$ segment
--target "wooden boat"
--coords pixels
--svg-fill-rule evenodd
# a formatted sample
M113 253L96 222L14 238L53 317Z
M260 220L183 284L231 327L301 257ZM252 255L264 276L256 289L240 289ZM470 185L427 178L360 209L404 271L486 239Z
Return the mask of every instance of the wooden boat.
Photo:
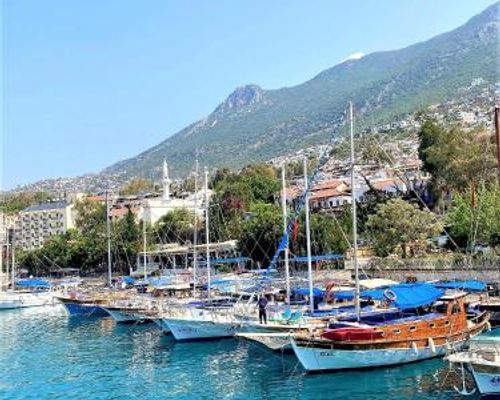
M442 311L428 313L421 316L397 319L389 322L375 325L378 337L374 338L354 340L339 336L339 340L330 340L321 337L322 331L312 335L297 335L291 339L293 349L303 367L308 371L334 370L366 368L402 364L444 355L448 349L460 347L470 338L480 333L488 327L488 313L484 312L471 319L467 318L464 303L465 293L461 292L442 297L441 301Z
M7 310L24 308L44 306L50 305L54 305L54 293L49 291L43 292L12 291L10 292L0 292L0 310Z
M378 339L382 338L384 335L383 331L373 327L368 327L361 326L357 327L351 327L332 329L328 329L320 335L325 339L339 341L362 341Z
M496 301L489 301L478 305L478 309L481 311L488 311L490 314L490 322L492 326L500 326L500 299L497 298Z

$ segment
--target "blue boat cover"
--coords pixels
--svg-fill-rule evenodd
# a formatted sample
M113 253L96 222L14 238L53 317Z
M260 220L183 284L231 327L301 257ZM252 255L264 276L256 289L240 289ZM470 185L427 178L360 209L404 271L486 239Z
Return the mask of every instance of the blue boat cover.
M462 281L458 280L456 281L445 281L434 283L433 284L436 288L445 289L457 289L470 292L474 292L478 291L479 292L486 291L487 285L483 282L475 280L466 280Z
M172 280L171 277L162 276L154 278L152 277L151 277L147 279L147 283L148 283L154 287L161 287L170 284Z
M53 286L47 281L43 279L39 278L31 278L29 279L21 279L16 281L16 286L30 288L49 288Z
M338 292L333 292L334 298L340 300L352 300L354 297L354 291L336 291Z
M135 280L133 277L129 276L123 276L122 279L124 283L125 281L125 283L130 285L134 284Z
M304 296L308 296L310 292L309 288L296 288L292 290L292 293L297 295ZM318 288L313 288L313 295L316 297L323 297L324 293L323 290L322 290Z
M393 305L402 310L418 308L418 307L430 305L444 294L444 290L437 288L430 284L426 283L413 283L409 284L399 284L386 287L362 292L361 297L388 301ZM389 301L388 297L392 297L392 293L395 297Z
M214 264L224 264L237 263L246 262L250 260L252 260L248 257L235 257L233 258L221 258L211 259L211 263Z
M329 253L331 254L317 255L311 256L311 260L312 262L328 260L339 260L343 258L343 256L339 254ZM305 256L298 256L293 258L289 261L298 262L307 262L309 257Z
M381 288L362 291L359 296L365 299L369 298L375 300L383 300L388 301L394 306L402 310L408 309L412 309L431 304L438 299L444 294L444 290L427 283L414 283L410 284L400 284L388 286ZM354 298L354 291L338 291L340 292L334 292L335 299L350 300ZM389 301L388 297L395 299Z

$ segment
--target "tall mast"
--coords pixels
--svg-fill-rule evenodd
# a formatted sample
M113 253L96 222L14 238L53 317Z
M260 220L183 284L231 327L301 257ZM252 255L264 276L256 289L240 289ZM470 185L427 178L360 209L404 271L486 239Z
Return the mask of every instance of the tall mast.
M195 161L195 178L194 183L195 187L194 198L194 232L193 245L194 243L193 250L193 297L196 297L197 271L197 256L198 258L197 251L197 226L198 214L197 206L198 188L198 168L199 166L197 158Z
M357 241L357 220L355 186L355 163L354 140L354 131L353 108L352 100L349 104L350 133L350 142L351 164L351 199L352 217L353 239L353 256L355 276L355 310L358 320L360 316L360 298L359 275L359 269L357 253L358 248Z
M311 246L310 236L309 203L309 188L307 172L307 157L304 155L303 166L304 173L305 207L306 235L307 257L308 269L309 291L309 303L311 314L314 312L314 301L313 280L312 269Z
M6 285L6 289L8 289L9 281L10 267L9 269L10 263L10 259L9 244L9 240L8 231L5 232L7 232L6 237L6 252L5 256L6 274L6 282L5 280Z
M497 153L498 177L500 183L500 109L498 105L495 106L494 115L495 137L496 141Z
M5 275L3 269L3 262L4 250L4 246L3 239L0 243L0 292L2 292L5 279ZM8 264L8 260L7 259L7 263L6 266ZM2 228L4 225L5 224L2 224ZM3 215L0 217L3 218Z
M11 275L12 280L11 285L12 290L15 290L15 273L16 275L15 268L15 242L14 235L13 233L12 240L11 250L12 258L12 264L11 269L12 277Z
M146 224L144 219L143 218L142 225L143 245L143 267L144 281L146 281L147 275L147 245L146 228Z
M3 251L4 245L2 241L0 244L0 292L4 291L3 290L4 279L3 264Z
M287 221L288 217L286 200L287 196L286 187L286 162L283 162L282 169L282 201L283 223L283 233L286 239L286 245L284 251L285 270L286 288L286 300L287 304L290 304L290 284L289 261L289 241L287 229Z
M211 275L210 252L210 246L209 223L209 206L208 183L208 171L207 167L204 168L205 180L204 184L205 206L205 222L206 244L206 256L207 278L207 297L210 298L211 296Z
M105 194L106 194L105 198L106 202L106 221L107 243L107 253L108 275L108 284L110 288L112 285L112 268L111 245L111 224L110 215L109 192L107 189Z

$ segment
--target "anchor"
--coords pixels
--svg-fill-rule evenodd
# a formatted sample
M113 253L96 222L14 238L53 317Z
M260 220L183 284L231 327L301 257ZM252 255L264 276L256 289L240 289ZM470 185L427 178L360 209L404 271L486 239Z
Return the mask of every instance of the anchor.
M476 388L470 391L467 391L467 389L465 379L465 375L464 364L462 363L461 362L462 381L462 389L460 389L455 386L453 386L456 391L460 394L464 396L468 396L472 395L476 392Z

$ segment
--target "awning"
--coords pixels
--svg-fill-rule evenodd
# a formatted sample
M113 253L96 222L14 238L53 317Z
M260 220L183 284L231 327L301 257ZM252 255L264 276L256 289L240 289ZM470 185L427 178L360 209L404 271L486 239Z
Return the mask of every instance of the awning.
M326 254L322 255L319 255L311 256L311 261L313 262L331 260L338 260L343 259L343 256L339 254ZM308 262L308 257L306 256L298 256L293 258L289 261L296 262Z
M412 284L400 284L392 285L377 289L365 290L360 293L360 297L364 299L383 300L388 302L402 310L418 308L418 307L430 305L444 294L444 290L437 288L430 284L426 283L414 283ZM334 298L344 300L352 300L354 297L354 291L340 291L338 292L333 292Z
M242 263L250 261L251 259L247 257L236 257L232 258L221 258L213 259L212 258L211 263L216 264L223 264L238 263Z
M310 289L308 288L297 288L292 290L292 293L297 295L304 296L309 296L310 293ZM323 290L322 290L318 288L313 288L313 296L316 297L323 297L324 293Z
M42 279L36 278L31 278L29 279L21 279L16 281L15 285L20 287L31 288L49 288L53 286L47 281Z
M466 291L471 292L481 292L486 291L487 287L486 283L480 281L474 280L465 280L463 281L445 281L434 283L433 284L436 288L445 289L454 289Z

